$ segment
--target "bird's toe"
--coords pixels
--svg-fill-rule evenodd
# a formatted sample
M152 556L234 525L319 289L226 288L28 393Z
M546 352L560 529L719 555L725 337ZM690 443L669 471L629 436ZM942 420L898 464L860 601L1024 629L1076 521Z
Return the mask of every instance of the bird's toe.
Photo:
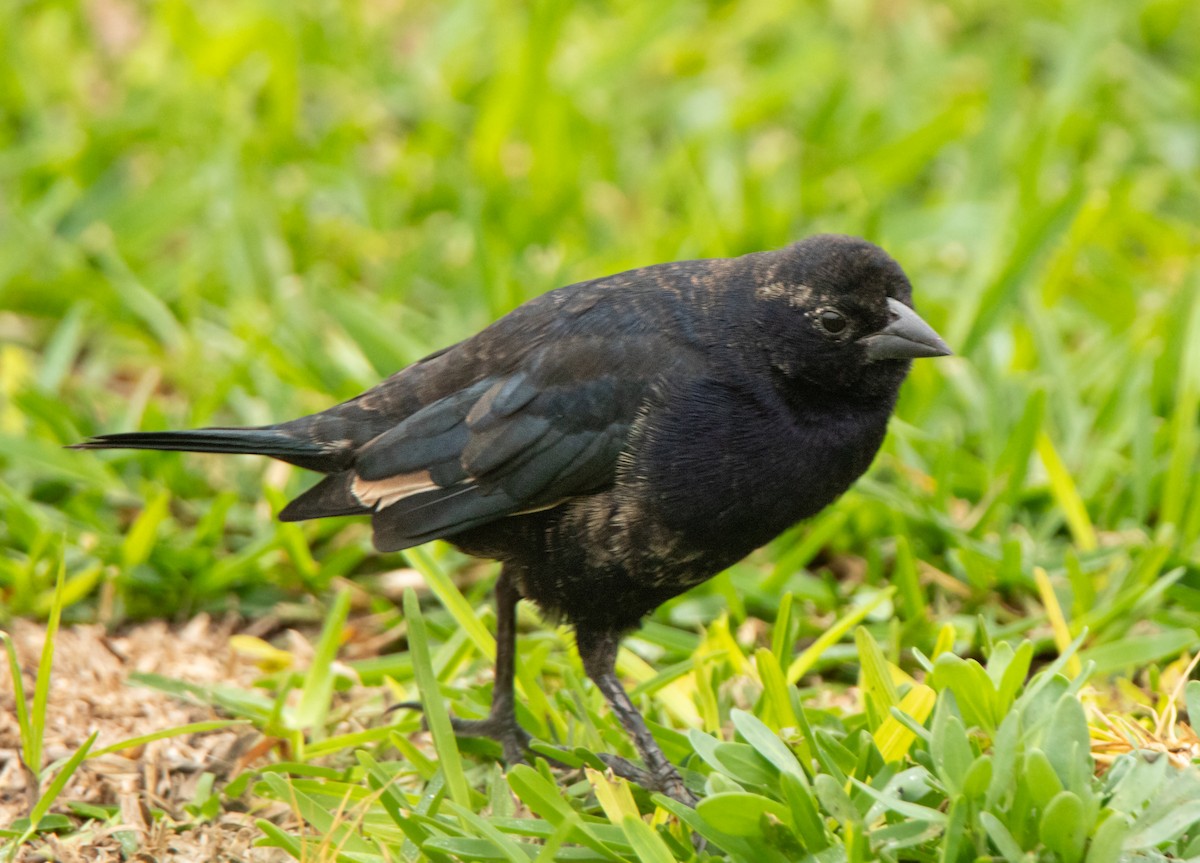
M526 754L532 737L514 719L494 715L478 720L469 720L451 717L451 725L457 735L469 737L482 737L494 740L501 745L505 763L510 766L526 762Z
M687 788L678 772L672 767L656 772L645 769L622 757L609 754L599 754L601 759L615 775L622 777L648 790L659 792L691 808L695 808L698 800Z

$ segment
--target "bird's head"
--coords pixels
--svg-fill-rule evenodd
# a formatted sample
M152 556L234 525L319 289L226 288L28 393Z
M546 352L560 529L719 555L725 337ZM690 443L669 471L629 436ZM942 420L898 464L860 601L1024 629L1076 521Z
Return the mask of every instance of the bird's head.
M838 235L816 235L756 260L754 297L755 321L775 374L804 388L846 393L855 392L867 398L889 393L894 395L914 358L944 356L953 353L937 334L912 308L912 287L899 265L884 250L862 239Z

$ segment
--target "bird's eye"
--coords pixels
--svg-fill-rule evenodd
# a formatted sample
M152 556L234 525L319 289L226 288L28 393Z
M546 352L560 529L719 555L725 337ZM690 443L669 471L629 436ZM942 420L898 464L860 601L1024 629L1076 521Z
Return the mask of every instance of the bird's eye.
M821 311L817 315L817 322L824 331L830 334L838 334L845 330L847 326L847 320L843 314L833 309L826 309Z

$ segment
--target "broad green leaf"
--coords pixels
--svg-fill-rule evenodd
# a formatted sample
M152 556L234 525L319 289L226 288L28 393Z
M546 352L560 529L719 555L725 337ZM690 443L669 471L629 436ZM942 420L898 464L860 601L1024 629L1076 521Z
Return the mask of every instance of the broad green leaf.
M979 820L988 836L999 853L1009 863L1022 863L1024 857L1022 850L1004 824L994 815L994 814L985 811L979 814Z
M933 688L939 691L949 689L953 694L964 721L968 727L979 727L992 732L998 723L996 715L996 692L991 680L984 668L974 660L964 660L952 654L943 654L934 662L934 670L929 680Z
M1046 847L1057 854L1063 863L1077 863L1082 859L1087 838L1091 832L1092 825L1087 817L1084 805L1078 796L1069 791L1062 791L1053 797L1046 806L1042 815L1039 829L1041 840Z
M992 761L992 756L984 754L976 758L967 771L962 782L962 791L970 798L984 798L991 784L993 776Z
M1018 779L1018 762L1021 755L1021 738L1022 734L1021 713L1012 710L1004 719L994 737L992 749L993 766L992 771L992 779L984 805L984 809L994 809L1013 792Z
M738 743L722 743L696 729L690 729L689 740L698 755L707 763L741 784L764 786L774 784L778 774L770 762L749 745Z
M967 838L967 826L969 815L969 804L962 796L955 796L952 800L948 811L944 834L938 850L938 863L957 863Z
M1107 676L1124 669L1140 667L1166 659L1173 658L1186 651L1195 647L1196 637L1194 630L1172 629L1146 635L1133 635L1083 651L1080 655L1081 661L1094 663L1093 676L1100 677Z
M1121 859L1126 838L1130 830L1128 821L1123 814L1108 812L1093 834L1089 843L1086 859L1086 863L1116 863Z
M1186 709L1191 722L1196 725L1200 725L1200 680L1192 680L1187 683L1184 692Z
M943 824L946 820L946 814L937 810L903 800L897 797L886 796L871 786L855 778L851 778L851 782L862 792L873 799L887 809L904 817L934 824Z
M998 681L993 677L997 687L996 706L1001 715L1006 716L1014 703L1017 696L1028 675L1033 656L1033 643L1027 640L1022 642L1015 651L1005 651L1006 659L997 662ZM995 651L988 661L988 675L992 675L993 662L996 656Z
M935 708L930 746L930 752L937 774L952 793L962 792L966 775L976 757L973 751L962 723L951 710L949 700L943 697Z
M735 836L719 829L694 809L658 793L654 798L655 803L676 817L692 831L710 843L718 844L722 849L739 859L751 860L760 857L771 858L762 853L763 847L762 843L749 841L742 837ZM777 863L788 863L785 859ZM771 863L777 862L772 858Z
M803 778L803 774L784 772L781 776L781 787L783 798L790 808L792 813L791 823L808 850L814 854L828 846L827 833L812 789Z
M662 839L652 828L638 817L626 816L620 823L627 836L636 858L641 863L676 863L676 859Z
M843 827L861 822L861 816L843 787L832 777L827 774L819 774L814 778L813 783L814 790L826 813L843 825Z
M1178 838L1186 832L1194 832L1200 825L1200 796L1178 802L1167 810L1156 813L1159 817L1137 819L1124 844L1124 850L1129 851L1145 850L1151 849Z
M763 796L744 792L739 792L710 795L698 803L696 810L703 818L719 830L736 836L749 837L762 834L762 818L769 813L791 827L792 817L790 809L781 803Z
M1092 759L1090 753L1090 735L1083 706L1073 695L1063 695L1053 713L1043 743L1043 749L1065 788L1082 794L1082 789L1072 781L1077 772L1074 768L1076 761L1084 763L1086 774L1090 777L1092 770Z
M1039 748L1034 748L1027 751L1024 763L1023 778L1037 807L1043 812L1049 801L1064 790L1063 782L1043 750Z
M537 814L557 827L562 827L570 841L579 843L611 860L620 860L618 856L602 842L563 797L562 790L528 765L519 764L508 770L508 783L521 800Z
M729 713L735 728L748 744L779 771L804 776L803 771L795 755L780 738L756 717L748 712L735 708Z

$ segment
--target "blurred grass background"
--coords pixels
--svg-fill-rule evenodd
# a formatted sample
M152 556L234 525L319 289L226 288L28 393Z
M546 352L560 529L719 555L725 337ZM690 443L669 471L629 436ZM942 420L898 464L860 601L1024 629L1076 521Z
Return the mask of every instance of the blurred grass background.
M885 246L910 272L922 312L958 351L958 359L915 367L886 448L867 480L822 517L657 616L686 629L724 609L771 618L776 597L792 589L815 621L895 582L900 590L873 615L894 648L931 645L937 621L954 621L965 642L1029 632L1049 643L1032 568L1046 566L1075 630L1090 624L1092 644L1116 646L1115 666L1170 657L1195 642L1200 620L1200 434L1200 281L1194 264L1200 248L1200 6L1190 0L1086 3L881 2L811 3L218 2L6 2L0 11L0 615L45 613L59 546L66 548L69 617L119 621L229 607L255 613L282 599L395 565L370 554L365 524L277 525L268 515L311 479L255 460L130 453L98 457L60 449L94 431L272 422L324 407L554 286L648 263L768 249L821 230L861 234ZM434 554L455 567L462 559L441 547Z

